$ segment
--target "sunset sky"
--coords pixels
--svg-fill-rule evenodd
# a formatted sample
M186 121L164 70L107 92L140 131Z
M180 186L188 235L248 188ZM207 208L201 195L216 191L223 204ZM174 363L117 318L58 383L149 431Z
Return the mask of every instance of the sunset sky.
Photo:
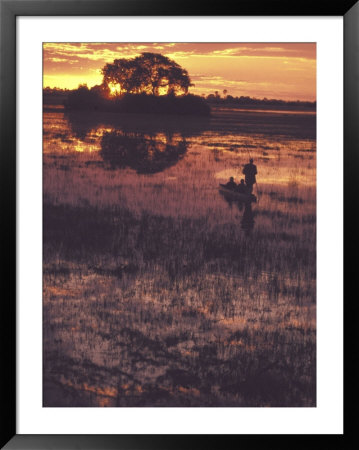
M43 49L44 65L43 87L75 88L83 82L91 87L102 82L101 68L107 63L119 58L128 58L136 56L143 52L151 52L160 53L174 60L187 70L194 85L190 92L199 95L213 93L218 90L221 95L225 88L231 96L248 96L260 98L272 98L288 100L316 101L316 44L312 43L194 43L44 43Z

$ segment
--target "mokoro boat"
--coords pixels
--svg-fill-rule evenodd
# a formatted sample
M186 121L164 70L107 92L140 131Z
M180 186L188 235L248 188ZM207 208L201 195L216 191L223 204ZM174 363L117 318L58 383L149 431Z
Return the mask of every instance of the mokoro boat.
M245 203L249 203L256 202L257 200L256 196L253 194L246 194L238 192L232 189L226 187L226 185L220 184L219 186L219 190L225 197Z

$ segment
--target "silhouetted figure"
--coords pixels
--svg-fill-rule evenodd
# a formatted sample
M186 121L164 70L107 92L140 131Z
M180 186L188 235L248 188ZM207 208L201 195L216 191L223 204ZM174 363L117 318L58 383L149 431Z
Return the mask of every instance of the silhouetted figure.
M257 167L253 164L253 159L251 158L249 163L245 165L243 169L243 173L245 176L245 183L248 189L248 193L252 193L253 189L253 184L257 183L256 182Z
M244 182L244 179L241 179L240 181L240 185L239 183L237 187L237 192L241 193L242 194L247 194L247 188Z
M244 230L246 235L249 235L253 229L255 221L254 220L254 215L252 210L252 206L251 202L246 202L244 212L242 218L241 224L241 228Z
M234 178L232 177L231 176L229 182L227 182L225 186L226 186L226 188L234 190L237 188L237 184L234 182Z

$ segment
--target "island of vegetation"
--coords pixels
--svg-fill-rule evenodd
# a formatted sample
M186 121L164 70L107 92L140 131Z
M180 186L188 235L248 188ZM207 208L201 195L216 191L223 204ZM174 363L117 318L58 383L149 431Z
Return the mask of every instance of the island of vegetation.
M147 113L209 115L211 109L208 103L202 97L194 95L188 93L189 87L193 86L187 71L174 61L163 55L155 53L142 53L141 55L130 59L121 58L105 65L102 69L103 82L89 89L86 84L82 84L76 89L69 92L63 106L68 110L89 110L108 111L124 113Z
M43 88L43 105L63 105L67 111L100 111L124 113L149 113L206 116L210 115L212 108L222 107L234 109L251 109L309 111L316 112L316 102L294 100L270 99L265 98L261 99L247 96L233 96L225 89L215 91L206 95L194 95L189 93L189 88L194 86L187 71L174 61L163 55L156 53L142 53L141 55L130 59L116 59L111 63L107 63L101 70L103 78L101 83L90 88L85 84L80 84L77 89Z

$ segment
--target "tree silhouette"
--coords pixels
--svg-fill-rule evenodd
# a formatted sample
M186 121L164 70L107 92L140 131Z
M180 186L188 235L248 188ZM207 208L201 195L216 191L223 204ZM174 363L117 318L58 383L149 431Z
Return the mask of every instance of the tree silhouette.
M103 78L103 84L108 87L114 86L119 87L120 93L129 93L134 94L145 93L154 95L167 94L175 95L188 93L188 87L193 86L187 71L174 61L163 55L156 53L150 53L148 52L131 59L117 59L105 65L102 70Z

